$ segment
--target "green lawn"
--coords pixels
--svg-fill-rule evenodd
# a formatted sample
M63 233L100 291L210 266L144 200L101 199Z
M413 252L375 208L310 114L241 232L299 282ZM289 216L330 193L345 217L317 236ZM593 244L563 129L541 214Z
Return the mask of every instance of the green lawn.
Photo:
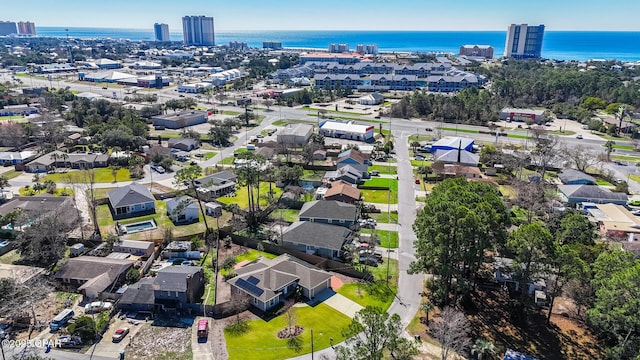
M201 261L200 266L202 266L206 282L204 292L202 298L202 302L206 305L214 305L215 291L214 268L213 269L212 259L216 257L214 252L210 252L206 259L205 259L203 264Z
M241 209L247 209L249 205L247 188L248 187L244 186L236 189L234 197L230 197L224 196L217 199L218 202L226 204L230 204L234 203L238 205ZM268 197L269 187L269 183L263 182L260 185L260 198L259 202L261 206L266 206L269 204ZM282 189L278 188L273 183L272 188L274 193L273 195L274 199L278 199L282 193ZM256 196L258 192L254 192L254 196Z
M303 173L301 180L316 181L320 181L325 173L325 171L304 170Z
M615 155L614 155L612 154L610 157L612 161L624 161L634 163L640 162L640 157L638 156Z
M398 264L397 260L389 259L389 288L385 281L387 266L387 260L385 257L384 260L378 267L366 267L374 274L375 282L368 284L364 283L350 283L344 285L336 292L348 298L364 307L369 306L374 306L379 307L385 310L389 308L397 291L398 273Z
M636 182L640 183L640 175L629 175L629 179Z
M596 184L602 186L614 186L611 183L601 178L596 178ZM633 176L635 175L631 175L630 178L633 179Z
M232 116L236 116L241 114L240 112L227 110L223 110L219 112L220 114L225 115Z
M417 134L413 134L415 135L411 135L408 139L408 142L409 144L414 141L422 142L423 141L433 141L433 140L435 137L435 135L425 134L427 135Z
M285 126L289 124L303 123L307 124L311 123L315 123L317 121L311 119L307 120L299 119L280 119L282 120L277 120L272 123L272 125L277 126Z
M423 160L410 160L412 167L431 166L432 166L432 162L431 161Z
M361 190L362 197L365 202L376 203L385 203L389 202L391 204L398 204L397 193L393 193L389 197L389 190Z
M1 174L0 175L5 177L10 180L11 179L15 178L23 174L23 172L19 171L12 170Z
M42 178L41 181L52 180L57 183L81 183L84 177L84 173L81 171L72 171L74 170L62 173L49 174ZM96 183L113 183L114 179L111 168L98 168L94 170ZM130 181L135 180L130 177L129 169L125 168L120 168L117 173L116 180L118 182Z
M44 194L46 193L46 189L40 190L41 191L36 191L32 188L26 188L24 187L19 189L19 194L22 196L35 196L40 194ZM51 195L58 196L73 196L74 193L72 189L68 187L63 187L65 188L57 188L55 193Z
M443 127L439 129L446 131L450 131L466 133L479 133L479 131L477 130L469 129L455 128L451 128Z
M203 158L204 160L208 160L212 158L217 155L217 152L211 151L207 151L209 152L203 152Z
M387 248L398 248L399 238L398 231L377 230L376 228L375 233L380 240L380 247Z
M389 214L390 216L390 220L392 224L397 224L398 222L398 213L390 212L392 213L386 212L382 212L380 213L368 213L368 216L372 218L378 222L379 223L389 223Z
M393 175L397 174L397 164L393 164L388 166L386 165L373 165L369 166L368 171L370 172L375 170L377 171L381 174L386 174Z
M396 179L380 178L373 178L369 180L367 180L364 184L364 186L384 186L388 187L393 191L391 192L397 193L398 189L398 180Z
M261 256L268 259L272 259L276 257L277 257L277 255L262 251L255 250L251 249L244 253L240 254L235 257L237 263L247 260L249 261L253 261L257 259Z
M290 209L280 209L276 210L271 213L271 217L274 219L278 219L282 218L285 221L293 223L293 222L298 221L298 218L300 210Z
M245 333L238 335L231 334L227 329L224 333L230 360L252 359L271 360L276 360L294 357L311 352L311 330L313 330L314 338L314 350L319 350L331 346L330 338L333 338L333 344L341 343L345 338L342 334L342 330L351 323L351 319L327 305L321 303L313 307L308 306L295 308L296 324L303 327L304 331L300 336L300 350L296 351L289 348L286 340L279 339L277 335L278 331L284 329L287 324L284 316L279 316L268 321L261 319L247 321L248 329Z
M156 214L122 219L118 221L122 224L129 224L154 219L158 229L143 231L127 235L127 238L133 240L148 240L161 239L163 226L173 229L174 236L185 236L202 234L205 230L204 218L200 213L199 221L195 223L175 226L169 217L168 218L165 201L160 200L155 201ZM112 217L108 204L97 206L98 224L103 234L114 231L115 222ZM231 215L223 210L223 215L219 220L221 226L229 220ZM216 229L216 219L206 215L207 222L210 228Z

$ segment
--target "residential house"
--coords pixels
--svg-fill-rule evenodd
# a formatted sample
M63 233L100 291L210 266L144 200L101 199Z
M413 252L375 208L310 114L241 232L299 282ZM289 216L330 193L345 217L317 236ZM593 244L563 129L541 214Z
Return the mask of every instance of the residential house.
M28 172L43 172L47 171L53 167L58 168L85 169L99 168L108 166L109 154L83 153L65 153L56 150L33 160L26 164L25 170Z
M628 195L624 193L614 192L606 188L595 185L558 185L559 194L564 203L577 204L585 202L589 202L599 204L604 204L609 203L621 205L626 205L628 199Z
M119 218L135 216L140 216L146 214L155 212L155 199L154 197L146 186L133 182L135 183L111 190L108 193L109 202L114 219Z
M315 200L317 201L306 202L301 209L299 215L299 220L304 221L331 224L349 228L356 223L358 216L358 211L355 205L333 200Z
M322 181L326 183L334 181L339 180L345 181L352 184L359 184L362 180L362 172L352 166L348 164L342 164L341 167L334 171L327 171L323 177Z
M60 280L64 284L77 286L84 296L90 299L98 298L104 292L113 292L124 280L126 276L126 272L133 266L134 261L131 260L89 256L78 256L80 257L71 258L56 272L55 278Z
M251 304L262 311L266 311L280 303L284 302L287 297L295 293L299 287L302 291L303 296L312 299L318 294L331 286L331 274L319 269L308 263L285 254L273 259L260 258L257 262L235 270L237 275L228 281L232 295L238 292L251 296Z
M331 225L323 223L306 221L296 221L284 231L281 238L282 246L294 249L308 254L312 254L332 259L338 259L342 257L344 245L350 241L353 234L351 230L342 226Z
M31 160L36 156L37 152L33 151L21 151L19 152L0 152L0 165L6 166L9 165L20 165L25 163Z
M78 219L78 214L75 205L73 197L61 196L55 196L46 194L35 196L18 196L0 205L0 216L5 216L13 211L20 210L24 216L23 220L18 223L13 223L7 224L4 228L13 228L13 230L23 230L40 219L51 216L55 216L61 228L64 225L71 228Z
M198 192L204 201L211 201L221 196L235 191L235 188L237 177L234 173L227 171L221 171L198 179L194 182Z
M520 291L520 276L516 271L513 263L513 259L501 257L494 257L493 268L495 280L506 287L515 291ZM536 291L545 290L546 288L546 282L542 279L532 279L527 284L527 291L529 295L534 295Z
M190 138L172 138L168 140L168 146L171 148L176 149L187 152L200 148L200 141L196 139Z
M594 177L586 174L584 172L573 169L564 169L558 173L558 177L564 185L596 185L596 181Z
M165 201L167 210L167 214L171 220L175 223L184 223L197 222L199 219L199 208L195 201L191 198L184 196L182 197L169 199Z
M477 167L460 165L446 164L444 168L444 176L451 176L456 177L460 176L470 179L478 179L482 177L480 169Z
M473 150L474 140L469 138L458 137L450 136L445 136L431 145L431 152L435 152L439 150L456 150L461 149L470 152Z
M154 242L146 241L139 241L133 240L121 239L120 241L115 243L112 250L114 252L131 254L136 256L147 257L151 256L154 250L155 246Z
M324 200L333 200L353 204L361 200L361 193L359 189L351 184L340 180L330 183L331 187L327 189L323 196Z
M437 150L434 157L436 161L440 161L446 164L457 164L475 167L477 167L479 162L479 155L470 152L465 150Z
M158 271L153 283L155 302L163 309L182 309L187 308L188 304L199 303L204 291L205 281L204 272L202 267L194 266L169 266Z
M327 155L327 151L322 149L318 149L313 152L312 159L315 160L321 161L326 160Z
M128 286L116 304L117 308L125 311L148 312L153 312L155 309L155 295L153 285L155 278L144 277L137 282Z
M587 213L598 224L601 234L610 239L622 241L635 242L640 239L640 218L634 215L623 206L610 203L608 204L597 204L593 207L587 209Z

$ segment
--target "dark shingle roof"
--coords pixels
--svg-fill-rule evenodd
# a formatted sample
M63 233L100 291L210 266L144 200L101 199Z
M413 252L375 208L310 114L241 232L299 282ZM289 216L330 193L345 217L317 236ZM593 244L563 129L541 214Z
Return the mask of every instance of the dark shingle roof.
M564 195L568 197L590 199L588 200L613 201L628 201L628 195L623 193L616 192L612 192L608 189L595 185L562 185L557 187Z
M149 305L155 303L155 296L153 288L154 278L144 278L136 283L129 286L124 293L118 302L120 305L131 304L144 304Z
M311 218L333 219L342 220L355 221L356 217L357 209L355 205L334 201L316 200L318 201L307 202L303 205L299 215L300 217Z
M123 272L133 265L133 260L112 259L112 258L88 256L81 256L76 258L72 258L67 261L56 274L55 277L61 279L88 280L107 273L111 279L115 279Z
M282 234L282 242L286 242L310 245L320 248L340 251L347 238L351 235L351 231L345 227L320 223L304 221L296 221Z
M198 272L202 271L202 267L190 266L170 266L162 269L157 272L157 275L154 281L154 290L163 291L174 291L183 292L187 290L187 283L186 279L188 275L192 276Z
M143 185L134 182L130 185L115 189L108 192L109 201L113 209L120 207L156 201L155 199L149 190Z

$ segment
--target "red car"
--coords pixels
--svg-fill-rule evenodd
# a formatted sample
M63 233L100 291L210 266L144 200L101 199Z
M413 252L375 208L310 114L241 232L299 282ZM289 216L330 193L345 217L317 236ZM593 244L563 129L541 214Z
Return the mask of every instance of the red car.
M415 178L415 184L420 184L420 179L419 178Z
M116 330L112 338L113 343L114 342L118 342L122 340L129 332L129 328L125 327L124 328L120 328Z

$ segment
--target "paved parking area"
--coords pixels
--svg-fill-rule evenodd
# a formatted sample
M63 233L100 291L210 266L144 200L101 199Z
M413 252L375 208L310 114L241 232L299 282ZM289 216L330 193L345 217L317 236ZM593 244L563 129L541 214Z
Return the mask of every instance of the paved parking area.
M120 350L125 349L130 345L135 347L135 335L143 326L150 326L150 323L146 323L143 319L142 321L138 320L139 325L135 325L128 322L128 319L121 320L115 317L115 322L111 323L100 342L95 345L95 351L92 346L85 354L89 355L93 352L94 355L117 358L119 355ZM121 327L128 327L131 331L123 339L122 341L115 343L112 341L112 337L117 329Z

